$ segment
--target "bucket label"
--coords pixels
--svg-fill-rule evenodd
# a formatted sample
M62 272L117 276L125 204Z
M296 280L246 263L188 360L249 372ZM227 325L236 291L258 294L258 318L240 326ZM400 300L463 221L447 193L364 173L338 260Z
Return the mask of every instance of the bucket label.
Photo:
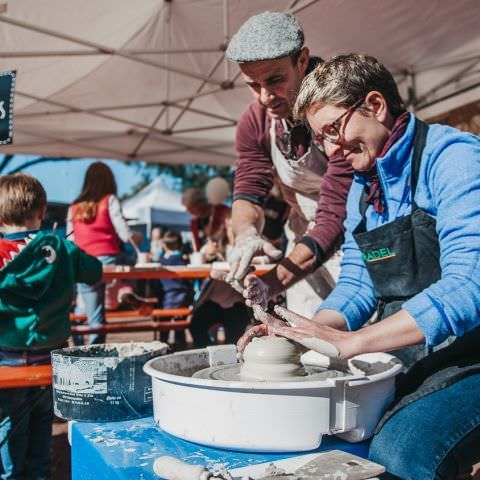
M75 358L58 356L54 356L52 362L55 374L55 388L62 391L74 393L89 394L107 394L107 365L97 360L91 360L83 358Z

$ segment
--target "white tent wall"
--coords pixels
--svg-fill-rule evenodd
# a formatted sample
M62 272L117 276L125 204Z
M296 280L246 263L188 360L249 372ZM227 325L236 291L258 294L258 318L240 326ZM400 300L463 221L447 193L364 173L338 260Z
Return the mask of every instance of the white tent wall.
M169 189L164 186L161 179L157 178L139 192L134 196L122 202L122 211L125 217L131 220L135 224L145 224L147 227L147 232L150 232L151 226L157 224L183 230L188 229L190 222L190 216L181 202L181 193Z
M70 0L0 0L7 5L6 12L0 15L0 70L17 70L14 123L14 144L0 148L0 152L51 156L112 158L147 162L233 164L235 157L234 140L236 120L251 98L239 76L238 67L225 61L223 50L228 39L249 16L266 10L291 11L299 16L305 29L306 43L312 53L327 58L335 54L356 51L374 54L395 73L403 95L422 118L430 118L480 98L480 0L295 0Z

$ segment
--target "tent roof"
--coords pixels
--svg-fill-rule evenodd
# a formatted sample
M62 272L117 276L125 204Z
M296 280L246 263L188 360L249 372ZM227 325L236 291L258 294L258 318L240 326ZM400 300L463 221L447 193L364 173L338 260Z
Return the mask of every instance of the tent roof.
M264 0L107 0L83 0L79 3L60 0L3 0L7 5L6 13L0 14L0 70L18 70L15 99L14 144L0 148L5 153L111 158L152 162L231 164L235 158L234 145L235 122L251 97L239 77L238 67L226 62L223 51L228 39L250 15L266 10L289 10L298 15L305 29L306 44L313 53L324 57L352 51L367 52L376 56L395 73L403 94L424 118L435 115L480 98L480 30L478 26L480 4L479 0L431 0L425 3L414 0Z

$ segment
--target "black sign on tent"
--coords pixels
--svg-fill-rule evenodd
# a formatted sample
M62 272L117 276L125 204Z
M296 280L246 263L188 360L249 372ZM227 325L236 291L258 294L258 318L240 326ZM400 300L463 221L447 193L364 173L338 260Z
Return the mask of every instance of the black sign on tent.
M3 145L12 143L13 133L13 106L14 90L16 75L16 71L12 71L8 72L0 72L0 145Z

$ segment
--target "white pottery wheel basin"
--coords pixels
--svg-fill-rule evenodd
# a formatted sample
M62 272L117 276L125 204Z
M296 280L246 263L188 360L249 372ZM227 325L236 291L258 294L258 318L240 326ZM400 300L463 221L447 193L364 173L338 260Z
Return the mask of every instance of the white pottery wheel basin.
M190 377L194 372L211 366L236 363L236 348L232 345L180 352L152 359L145 364L144 371L152 377L154 419L161 429L177 437L204 445L235 450L275 452L305 451L317 448L324 434L335 434L350 442L359 442L371 436L379 419L393 398L395 377L403 369L401 364L394 356L384 353L361 354L354 359L376 365L368 375L353 374L316 381L263 382L255 381L225 381ZM328 358L311 351L301 357L305 365L328 365Z

